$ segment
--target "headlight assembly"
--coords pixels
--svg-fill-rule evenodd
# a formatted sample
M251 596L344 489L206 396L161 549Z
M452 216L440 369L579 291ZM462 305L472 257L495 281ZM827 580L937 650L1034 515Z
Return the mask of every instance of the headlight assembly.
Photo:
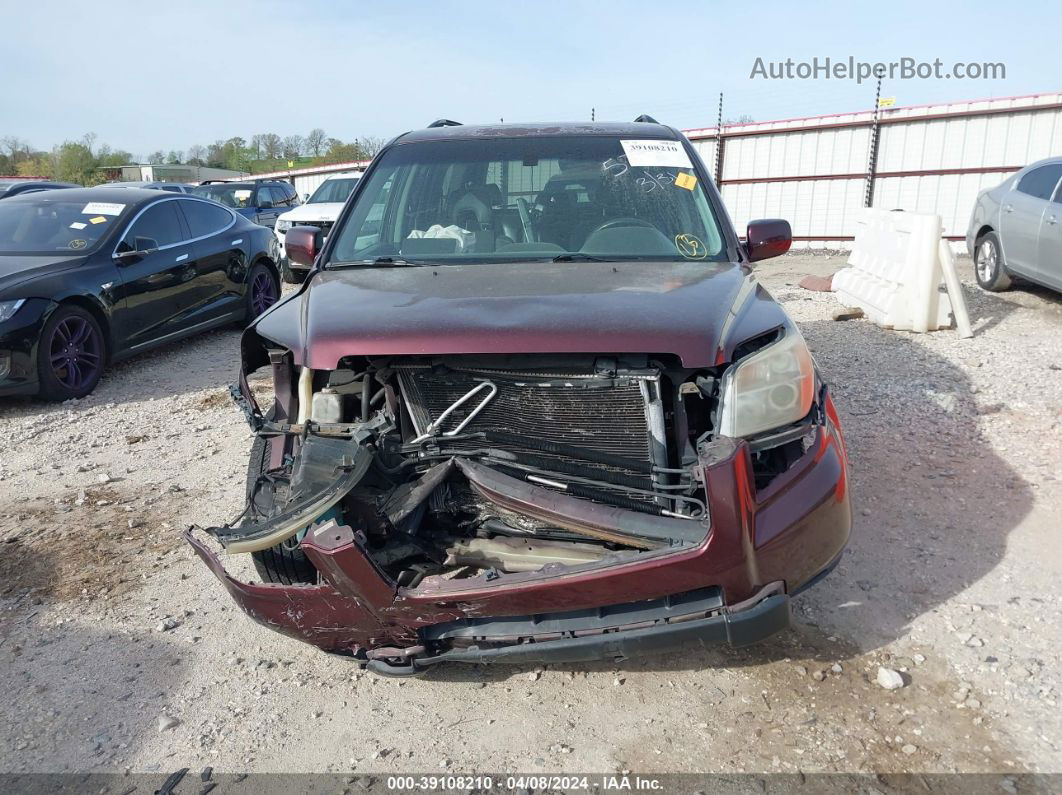
M0 301L0 322L6 321L13 317L18 310L24 303L24 298L11 301Z
M291 228L293 224L290 220L278 220L276 223L276 230L280 232L285 232Z
M808 414L813 401L815 376L812 357L802 336L795 328L788 328L782 338L740 361L724 374L721 387L719 433L731 437L746 437L796 422Z

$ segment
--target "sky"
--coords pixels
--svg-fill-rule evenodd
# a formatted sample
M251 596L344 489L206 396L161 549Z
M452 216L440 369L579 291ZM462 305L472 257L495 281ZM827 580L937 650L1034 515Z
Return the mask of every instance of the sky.
M758 57L768 62L822 59L867 61L942 60L946 72L954 62L1003 62L1006 79L885 80L881 93L904 105L1061 91L1062 75L1057 56L1062 6L1056 3L1005 4L975 0L942 8L923 1L876 4L801 2L609 2L434 2L374 3L256 0L186 0L168 4L123 0L99 2L0 0L0 137L14 135L41 149L94 132L97 142L142 155L263 132L304 135L315 126L344 141L363 136L389 137L442 117L468 122L581 120L630 120L643 112L679 128L715 126L720 91L724 94L724 118L749 116L758 121L869 109L874 103L875 83L833 79L771 80L749 77Z

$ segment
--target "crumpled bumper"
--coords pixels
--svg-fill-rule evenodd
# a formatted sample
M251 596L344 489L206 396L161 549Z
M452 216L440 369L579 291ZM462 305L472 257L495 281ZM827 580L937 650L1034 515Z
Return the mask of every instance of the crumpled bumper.
M647 552L611 565L555 571L511 574L492 581L483 578L431 581L412 589L398 587L374 566L353 529L330 522L311 528L301 547L321 575L321 584L290 586L241 583L227 573L218 557L191 531L185 537L245 612L263 625L326 650L365 655L378 660L517 662L551 660L578 660L667 650L686 643L742 645L767 636L788 624L788 596L813 582L837 562L849 536L851 518L844 444L829 393L824 393L825 420L816 427L804 456L762 490L755 489L748 444L739 442L717 460L705 461L703 471L712 527L701 544ZM576 627L567 639L536 636L522 649L529 637L518 635L501 642L448 637L442 629L463 621L541 620L560 611L610 610L698 593L711 588L718 594L718 608L693 611L678 622L653 620L643 626L617 626L597 637Z

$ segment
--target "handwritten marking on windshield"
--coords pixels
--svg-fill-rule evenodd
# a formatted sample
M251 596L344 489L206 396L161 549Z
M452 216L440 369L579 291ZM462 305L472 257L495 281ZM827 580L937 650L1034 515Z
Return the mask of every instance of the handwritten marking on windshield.
M687 259L702 259L706 257L708 252L705 246L699 239L692 235L686 234L678 234L675 238L675 243L680 254Z
M635 179L636 183L648 193L651 193L658 188L664 189L674 182L674 176L665 172L661 172L654 174L648 171L643 171L644 176Z

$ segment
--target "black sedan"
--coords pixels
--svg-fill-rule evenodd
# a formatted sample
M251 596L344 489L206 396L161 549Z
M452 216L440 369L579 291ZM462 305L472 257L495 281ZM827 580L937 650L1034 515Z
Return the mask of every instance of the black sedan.
M96 188L36 192L0 202L0 395L36 393L52 401L79 398L95 389L106 364L182 337L234 322L248 322L271 306L279 297L277 244L272 232L215 203L190 196L150 190Z

